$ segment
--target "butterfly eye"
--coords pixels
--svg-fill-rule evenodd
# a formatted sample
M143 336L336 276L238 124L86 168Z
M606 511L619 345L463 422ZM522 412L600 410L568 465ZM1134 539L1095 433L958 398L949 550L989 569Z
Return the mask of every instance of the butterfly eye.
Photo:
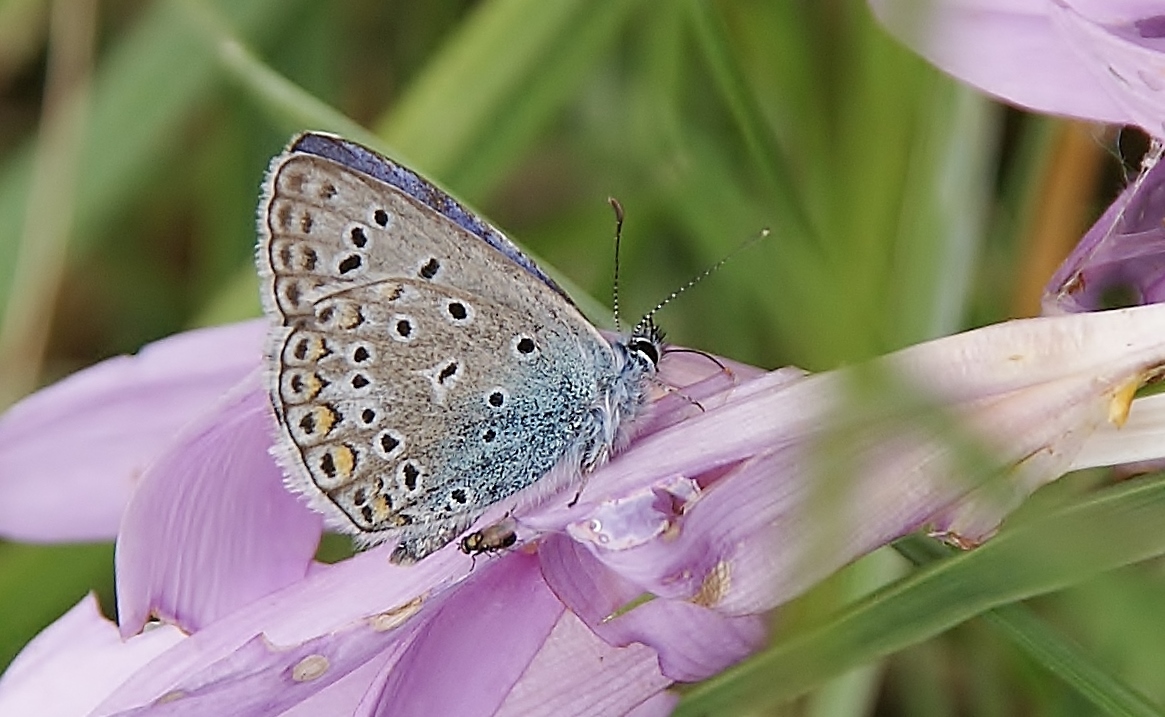
M315 399L327 383L314 372L301 370L289 370L282 376L281 395L284 400L293 403L300 403Z
M332 489L340 486L352 476L359 459L359 454L353 447L347 444L335 444L313 451L308 459L308 464L313 470L313 476L322 489Z
M653 366L657 366L659 359L659 352L654 342L644 338L631 338L627 344L627 350L631 353L639 356L647 360Z
M302 243L291 241L281 242L275 256L283 270L294 273L309 273L316 270L319 260L319 253L310 246Z
M350 330L362 324L365 320L359 305L355 302L341 299L331 299L317 303L315 311L316 322L319 328L325 330L332 330L337 329Z

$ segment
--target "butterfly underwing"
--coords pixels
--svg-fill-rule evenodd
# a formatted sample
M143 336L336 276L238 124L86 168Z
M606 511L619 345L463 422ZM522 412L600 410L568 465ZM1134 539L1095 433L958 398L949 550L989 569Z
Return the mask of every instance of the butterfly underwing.
M311 132L297 136L271 164L259 208L258 264L264 307L271 323L266 349L267 385L277 425L275 453L290 485L333 525L366 545L397 539L392 561L404 564L419 560L463 534L487 509L503 501L532 503L579 486L583 476L610 457L643 409L662 349L655 325L646 320L627 336L609 342L582 314L555 282L503 235L418 174L365 147L334 136Z

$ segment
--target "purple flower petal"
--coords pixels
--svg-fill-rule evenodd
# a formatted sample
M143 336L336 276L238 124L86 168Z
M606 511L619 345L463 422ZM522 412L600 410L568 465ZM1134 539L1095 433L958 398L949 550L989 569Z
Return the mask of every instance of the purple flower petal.
M1071 465L1072 470L1101 466L1110 466L1133 463L1138 464L1136 473L1162 470L1162 448L1165 444L1165 394L1158 393L1136 399L1133 403L1126 423L1119 426L1108 422L1087 439Z
M1165 43L1162 39L1159 7L1149 16L1119 17L1111 10L1105 11L1106 21L1094 21L1072 8L1073 3L1055 3L1052 12L1067 42L1092 61L1090 67L1095 77L1121 106L1128 118L1125 123L1137 124L1154 137L1165 137Z
M283 487L283 475L268 452L273 428L267 397L254 373L184 431L171 448L147 470L126 511L118 539L116 559L119 611L123 634L136 633L152 613L191 632L248 603L303 578L314 554L322 528L322 519Z
M597 495L608 496L602 503L585 505L567 532L631 584L665 598L686 598L729 614L753 614L781 604L856 557L930 521L973 541L990 533L1021 498L1067 470L1087 437L1109 422L1120 424L1136 386L1165 364L1165 305L1111 312L1010 322L913 347L874 362L881 372L862 367L783 383L767 376L740 385L725 402L665 432L645 438L591 478ZM610 604L589 607L582 596L605 593L590 567L580 570L592 583L573 592L548 563L543 572L567 604L592 624ZM862 375L890 380L899 401L915 390L914 404L857 404L851 389ZM984 463L968 462L959 442L979 447ZM674 487L687 480L701 487L694 499ZM541 547L545 558L556 544L548 540ZM979 483L998 475L990 490Z
M175 627L160 626L123 643L114 624L102 616L95 597L88 595L27 645L0 678L0 715L35 715L39 717L76 717L87 714L120 683L141 666L185 638Z
M594 627L643 593L643 588L625 579L616 571L608 570L581 544L562 535L550 535L539 544L539 554L543 574L548 584L563 603L588 626Z
M876 16L898 39L945 72L985 92L1013 104L1036 111L1115 123L1134 123L1134 117L1112 94L1112 82L1098 76L1093 59L1081 53L1053 15L1053 0L935 0L927 3L916 0L869 0Z
M256 367L261 351L265 322L252 322L188 332L148 345L138 355L114 358L77 373L20 401L0 417L0 534L11 539L27 541L80 541L113 539L131 491L142 472L181 427Z
M123 546L127 625L153 610L202 628L155 657L117 687L95 714L276 714L338 704L361 716L387 711L463 713L470 704L484 713L561 714L663 709L672 678L700 678L739 659L760 644L763 623L754 615L785 600L851 559L928 520L944 519L957 528L997 522L1011 505L980 501L977 471L963 462L951 439L975 446L1010 470L1003 481L1020 497L1071 466L1084 439L1105 423L1122 423L1137 384L1165 364L1165 306L1013 322L909 348L866 366L812 376L783 371L754 378L708 366L662 400L648 427L624 453L591 476L579 504L556 500L516 519L523 533L545 531L536 556L520 551L477 563L452 549L405 568L387 563L388 549L377 548L330 567L309 562L320 520L287 494L266 449L270 441L268 405L254 375L191 425L147 472L126 514ZM852 389L876 379L894 387L893 401L860 401ZM553 713L539 706L554 689L574 697ZM253 577L243 574L274 555L279 568ZM216 573L212 562L234 563ZM645 591L655 598L635 607Z
M653 696L630 711L626 713L625 717L666 717L671 714L679 700L679 696L670 692L661 692Z
M739 662L762 647L766 638L765 620L759 615L731 617L698 605L678 600L654 599L598 626L598 634L612 644L622 646L637 643L648 645L658 653L661 669L664 675L676 681L693 682L705 679Z
M362 707L371 685L384 682L382 674L392 663L394 655L388 654L382 659L372 659L348 673L337 681L282 712L278 717L317 717L321 715L349 715L353 717L366 717L369 713Z
M391 673L378 699L375 715L446 715L492 715L522 675L553 629L564 608L542 579L537 557L516 551L460 585L421 630Z
M376 630L368 623L362 623L294 645L274 645L260 634L224 658L185 678L164 694L138 707L111 713L100 709L98 714L115 714L119 717L160 717L174 715L233 715L237 717L273 717L326 692L334 693L343 687L350 701L356 691L367 691L370 679L394 661L407 646L412 630L390 634ZM357 677L346 685L340 684L351 677ZM328 700L330 714L334 705Z
M306 578L213 621L139 670L103 703L100 714L112 714L150 704L164 696L199 686L205 691L210 683L206 675L218 674L219 689L229 688L229 677L222 675L219 668L260 634L271 644L287 649L329 636L336 642L356 641L360 644L350 648L329 648L345 659L329 666L329 679L338 679L364 662L397 647L426 616L439 607L444 588L452 584L470 568L471 560L456 551L438 553L415 565L403 568L388 563L388 550L375 549L326 568L314 570ZM317 688L336 689L343 680L332 684L315 682ZM326 649L328 641L312 643L316 649ZM297 697L309 700L312 691L304 690ZM240 671L251 671L246 664L237 664ZM278 659L258 654L264 660Z
M698 681L717 673L759 649L765 638L764 621L757 616L730 617L688 602L656 598L619 616L618 612L643 595L644 589L627 581L615 571L607 569L580 544L561 536L550 536L540 544L539 551L545 576L555 593L600 637L613 646L625 647L635 643L649 646L657 653L662 673L675 681Z
M1032 110L1107 122L1139 125L1155 137L1165 136L1165 14L1158 3L1092 0L935 0L924 4L916 0L870 0L875 13L893 34L947 73L1001 99Z
M206 627L148 665L122 686L95 714L104 715L235 714L244 717L281 714L313 714L306 707L314 703L331 715L340 704L352 705L357 691L367 693L352 714L379 715L391 704L391 714L491 714L504 697L501 714L621 714L657 694L671 682L659 674L654 652L640 644L618 649L607 646L563 611L563 606L543 584L536 557L517 552L479 569L454 590L442 586L467 564L458 553L439 553L408 569L387 564L387 550L374 550L323 571Z
M645 645L633 644L623 647L613 647L600 639L570 611L564 613L540 651L497 713L497 717L590 717L594 715L639 715L646 717L669 714L678 698L664 691L672 682L659 671L656 653Z
M1071 313L1109 308L1115 299L1131 306L1165 301L1165 162L1157 162L1124 191L1091 228L1049 281L1043 297L1043 307L1046 314Z

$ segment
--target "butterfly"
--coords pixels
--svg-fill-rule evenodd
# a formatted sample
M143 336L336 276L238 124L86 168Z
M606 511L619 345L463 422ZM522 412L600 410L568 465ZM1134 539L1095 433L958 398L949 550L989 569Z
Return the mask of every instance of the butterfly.
M336 527L366 546L396 539L391 561L404 565L418 561L464 534L489 508L499 504L534 504L569 487L579 490L585 475L606 461L628 436L630 427L644 412L663 348L662 337L649 315L624 337L608 341L586 318L561 288L505 236L421 176L364 146L327 134L310 132L299 135L271 162L260 203L257 259L264 309L271 321L266 348L266 380L277 427L274 452L291 486Z

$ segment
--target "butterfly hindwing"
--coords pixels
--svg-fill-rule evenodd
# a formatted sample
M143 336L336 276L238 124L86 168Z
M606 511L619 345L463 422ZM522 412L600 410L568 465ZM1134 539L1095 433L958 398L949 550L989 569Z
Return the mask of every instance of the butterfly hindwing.
M279 322L269 341L270 388L282 435L279 457L293 484L340 527L369 543L400 536L399 561L415 560L451 541L489 506L529 486L573 449L578 427L596 397L600 376L611 371L611 348L552 283L450 217L368 173L323 156L290 151L273 162L261 219L260 265L267 309Z

